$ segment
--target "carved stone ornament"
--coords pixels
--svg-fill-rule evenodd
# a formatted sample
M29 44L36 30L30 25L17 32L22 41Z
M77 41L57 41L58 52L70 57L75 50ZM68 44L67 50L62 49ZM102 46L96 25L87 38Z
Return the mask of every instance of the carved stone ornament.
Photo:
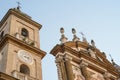
M72 65L74 77L74 80L85 80L84 76L81 74L81 72L80 68L73 66Z
M71 61L72 59L72 57L68 55L64 55L66 56L64 57L67 62L67 60Z
M88 49L88 51L91 56L92 57L96 59L96 57L95 52L90 49Z
M73 35L73 41L75 42L81 40L75 35Z
M64 28L63 27L61 28L60 29L61 34L64 34Z
M102 74L98 73L95 73L90 75L90 80L105 80Z
M95 46L96 48L94 40L91 40L91 44L94 48Z
M75 42L80 40L76 35L76 31L73 27L72 29L73 37L73 41Z
M64 36L66 35L62 34L60 39L61 43L63 43L67 42L68 38Z
M61 36L60 40L62 44L63 43L67 42L68 38L66 36L65 38L64 32L64 28L60 28Z
M88 44L89 44L87 41L86 37L85 36L81 31L80 33L82 36L82 41Z
M110 73L108 73L107 70L104 74L104 78L107 79L111 77Z
M58 63L62 61L63 59L63 54L62 53L58 53L56 56L56 58L55 62Z
M75 36L76 32L76 31L73 27L72 29L72 32Z
M84 61L81 60L80 67L84 67L88 66L88 63Z
M62 61L63 59L63 57L59 56L61 57L56 58L55 63L58 63Z

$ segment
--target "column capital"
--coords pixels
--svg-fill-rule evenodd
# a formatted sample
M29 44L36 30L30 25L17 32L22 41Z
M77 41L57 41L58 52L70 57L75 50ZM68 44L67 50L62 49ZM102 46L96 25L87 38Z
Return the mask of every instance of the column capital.
M81 67L87 67L88 65L88 63L82 60L81 59L80 66Z
M58 52L60 53L57 53L55 57L56 57L56 58L60 56L64 56L64 53Z
M71 61L72 59L73 58L69 55L65 55L64 57L66 61Z
M55 63L58 63L62 61L63 59L64 54L59 52L56 56L55 59L56 57Z
M63 60L63 57L60 56L56 58L55 63L59 63L60 62Z

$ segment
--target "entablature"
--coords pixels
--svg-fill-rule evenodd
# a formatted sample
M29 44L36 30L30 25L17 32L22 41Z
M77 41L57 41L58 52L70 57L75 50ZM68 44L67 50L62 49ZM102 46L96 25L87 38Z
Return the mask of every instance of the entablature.
M4 44L9 43L16 45L19 45L23 47L21 48L27 49L33 51L39 56L41 56L42 59L46 54L47 53L37 48L25 43L25 42L20 40L15 37L8 34L6 34L0 41L0 49L3 45L4 47Z

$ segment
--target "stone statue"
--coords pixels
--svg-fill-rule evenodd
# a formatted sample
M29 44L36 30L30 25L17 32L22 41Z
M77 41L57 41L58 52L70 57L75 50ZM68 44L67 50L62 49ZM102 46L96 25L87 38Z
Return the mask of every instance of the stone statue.
M84 34L81 32L80 33L82 36L83 42L87 43L88 45L87 39L86 39Z
M95 48L96 47L95 44L94 40L91 40L91 45Z
M80 40L76 35L76 31L73 27L72 29L73 37L73 41L75 42Z

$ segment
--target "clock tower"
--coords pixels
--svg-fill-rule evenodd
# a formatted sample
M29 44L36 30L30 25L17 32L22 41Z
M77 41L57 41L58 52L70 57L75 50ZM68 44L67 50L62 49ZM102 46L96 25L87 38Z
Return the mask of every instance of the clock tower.
M40 45L39 34L39 30L41 29L42 25L32 20L31 17L26 14L22 12L21 12L19 8L13 8L15 9L10 9L3 18L0 23L0 76L1 74L0 79L7 80L42 80L42 74L41 61L45 55L46 53L40 49L39 43Z

